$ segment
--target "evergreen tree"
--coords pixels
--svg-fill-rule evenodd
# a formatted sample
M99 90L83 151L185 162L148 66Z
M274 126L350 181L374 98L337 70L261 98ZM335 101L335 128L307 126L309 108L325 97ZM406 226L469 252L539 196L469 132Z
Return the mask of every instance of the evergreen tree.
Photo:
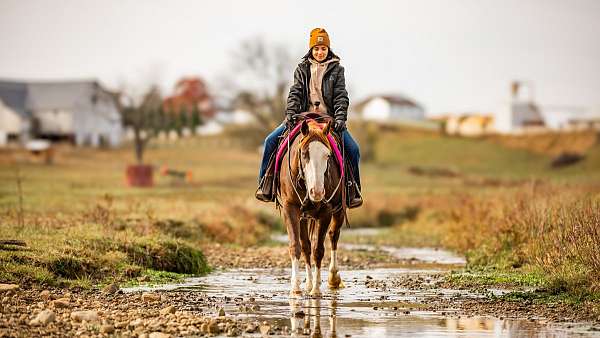
M194 105L194 107L192 111L191 122L192 133L196 134L197 127L201 125L203 121L198 108L197 105Z

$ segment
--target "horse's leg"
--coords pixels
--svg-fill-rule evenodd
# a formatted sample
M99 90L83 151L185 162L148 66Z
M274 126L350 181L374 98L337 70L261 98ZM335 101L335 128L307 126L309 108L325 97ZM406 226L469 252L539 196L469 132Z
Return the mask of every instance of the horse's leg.
M311 265L311 243L309 233L309 222L305 219L300 220L300 241L302 253L305 261L306 273L306 292L310 292L312 288L313 284L312 272Z
M341 284L341 279L339 273L337 262L337 246L340 234L341 228L343 225L344 219L344 215L341 211L333 215L332 219L332 223L329 229L328 233L330 241L330 245L331 253L329 271L328 284L330 288L335 289L339 288Z
M291 287L290 296L301 295L302 293L300 286L299 267L299 262L301 254L300 237L300 230L299 223L300 213L299 208L293 205L286 205L283 209L284 222L285 222L287 229L289 241L289 252L292 264L291 279Z
M327 233L331 219L331 214L325 212L318 220L316 223L316 230L311 242L312 246L312 255L314 266L313 287L310 294L312 296L320 296L321 294L320 288L321 284L321 272L320 272L322 260L324 255L324 243L325 237Z

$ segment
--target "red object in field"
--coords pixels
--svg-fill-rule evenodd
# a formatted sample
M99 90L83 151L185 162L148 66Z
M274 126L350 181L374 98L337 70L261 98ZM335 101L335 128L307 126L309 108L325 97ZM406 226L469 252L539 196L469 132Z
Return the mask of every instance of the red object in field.
M134 187L149 187L153 186L153 167L150 165L129 165L126 170L126 185Z

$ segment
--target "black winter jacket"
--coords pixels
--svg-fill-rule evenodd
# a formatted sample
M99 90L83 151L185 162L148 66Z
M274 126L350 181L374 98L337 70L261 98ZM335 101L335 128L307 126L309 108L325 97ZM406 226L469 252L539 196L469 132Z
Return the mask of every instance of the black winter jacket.
M322 96L326 106L328 115L332 116L335 120L347 120L347 114L349 103L348 95L345 83L344 68L337 62L331 62L328 66L323 77L322 90ZM290 89L287 101L286 116L292 115L308 111L310 106L309 100L310 68L310 62L306 59L297 66L294 75L294 82Z

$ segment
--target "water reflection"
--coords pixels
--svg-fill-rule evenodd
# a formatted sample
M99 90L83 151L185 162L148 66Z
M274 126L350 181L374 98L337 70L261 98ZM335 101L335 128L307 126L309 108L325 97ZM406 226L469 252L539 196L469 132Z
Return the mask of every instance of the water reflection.
M290 317L291 337L297 337L309 335L312 338L337 338L337 299L335 298L330 301L331 306L326 309L328 318L328 328L326 331L327 335L323 336L321 312L323 308L321 299L290 299Z
M438 312L420 310L419 305L427 301L427 297L434 295L450 299L457 291L440 289L433 290L383 289L366 287L365 281L368 275L376 280L392 279L396 276L416 272L403 269L379 269L346 271L342 273L347 288L334 292L325 289L322 299L300 298L289 299L289 269L243 269L214 273L204 277L190 279L186 284L161 286L165 290L176 289L202 293L215 299L228 315L260 322L268 321L273 327L286 328L277 333L285 336L304 337L386 337L550 337L591 336L595 334L584 327L575 331L574 326L558 325L552 326L540 321L487 318L483 317L457 317L451 308L444 310L445 316ZM240 310L234 299L247 299L253 297L261 310L248 312ZM479 297L466 292L462 297ZM143 289L135 288L130 291Z

